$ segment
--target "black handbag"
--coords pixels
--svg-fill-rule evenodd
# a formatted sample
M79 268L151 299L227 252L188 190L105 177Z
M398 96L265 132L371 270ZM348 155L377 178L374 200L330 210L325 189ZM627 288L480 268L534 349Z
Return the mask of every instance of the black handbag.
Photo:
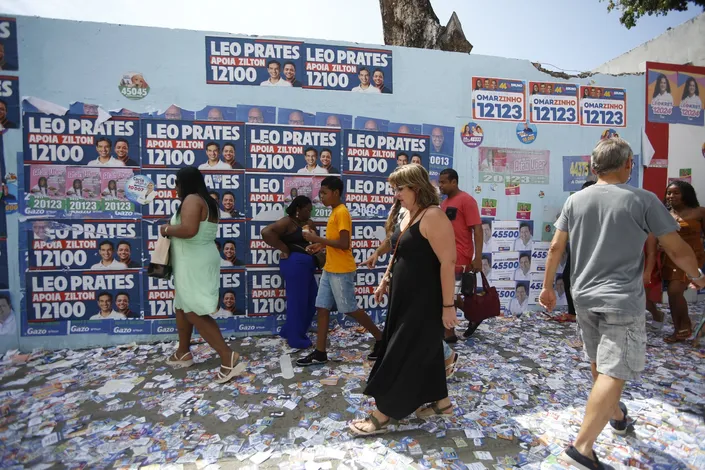
M464 266L464 270L461 276L461 291L462 295L466 297L470 297L474 295L476 291L477 285L477 276L475 272L471 270L472 271L466 272Z

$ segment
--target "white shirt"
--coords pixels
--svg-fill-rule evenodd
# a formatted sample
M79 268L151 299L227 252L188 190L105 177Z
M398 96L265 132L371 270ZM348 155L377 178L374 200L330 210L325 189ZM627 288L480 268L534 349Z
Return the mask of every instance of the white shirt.
M533 241L534 240L530 239L527 244L524 244L523 240L520 238L515 241L514 248L515 251L532 251Z
M688 107L702 108L701 98L697 95L693 95L687 97L681 101L681 106L682 108L684 104Z
M127 266L123 263L113 259L110 264L106 266L101 262L95 264L91 266L91 270L114 270L127 269Z
M233 170L232 166L228 164L221 160L217 160L219 161L214 165L211 165L207 162L200 165L198 167L199 170Z
M491 240L487 241L484 241L483 239L483 248L482 253L492 253L492 244Z
M124 320L126 319L126 316L114 310L112 310L110 314L107 316L103 316L99 313L94 315L89 318L89 320L103 320L107 319Z
M233 264L231 261L227 260L221 258L221 262L220 265L221 267L225 266L225 267L229 266L233 266Z
M2 323L0 323L0 335L8 335L16 333L16 321L14 317L14 312L11 311L7 319Z
M382 92L376 87L371 84L365 89L361 88L361 86L354 87L351 91L353 92L364 93L373 93L373 94L377 93L378 94Z
M673 99L671 94L667 93L663 93L658 95L651 100L651 106L673 106Z
M223 308L222 308L210 316L215 319L225 318L229 318L234 316L232 312Z
M219 210L220 214L220 219L225 219L232 218L232 215L228 212L224 210L221 209Z
M150 192L145 198L146 189L145 192L138 197L137 202L138 204L145 205L151 202L155 199L157 193L154 191Z
M125 166L123 162L111 156L107 162L103 163L101 162L99 158L88 163L87 166L94 166L117 167L123 167Z
M307 166L297 171L298 174L328 174L327 170L317 165L313 170L309 170Z
M529 279L530 273L528 273L524 274L523 269L519 268L515 271L514 280L517 281L527 281L531 279Z
M523 304L519 302L518 298L514 298L510 301L509 308L510 313L514 315L520 315L524 313L524 312L528 310L528 295Z
M561 295L557 295L556 301L556 305L561 306L563 306L567 305L567 300L565 292Z
M38 185L36 185L31 188L30 192L34 194L40 194L45 196L48 195L48 188L46 187L41 187Z
M118 198L117 191L118 190L114 190L106 189L101 193L104 197L108 198L117 199Z
M261 83L260 86L277 87L292 87L291 83L286 80L282 78L280 78L276 83L272 83L269 79Z

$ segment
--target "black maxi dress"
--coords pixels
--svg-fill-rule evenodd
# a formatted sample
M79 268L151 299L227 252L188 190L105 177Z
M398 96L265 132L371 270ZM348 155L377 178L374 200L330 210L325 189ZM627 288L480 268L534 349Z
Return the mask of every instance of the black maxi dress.
M422 405L448 397L446 381L443 347L444 328L442 321L442 294L440 274L440 263L429 242L420 232L420 219L401 235L394 262L390 287L390 302L383 337L382 350L370 374L364 394L375 398L377 408L386 415L398 420L407 417Z

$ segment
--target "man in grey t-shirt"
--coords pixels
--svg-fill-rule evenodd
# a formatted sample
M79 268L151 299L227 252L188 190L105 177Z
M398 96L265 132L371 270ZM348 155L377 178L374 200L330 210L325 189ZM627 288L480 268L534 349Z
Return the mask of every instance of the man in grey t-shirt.
M679 227L663 204L653 193L627 185L634 162L631 147L619 137L600 141L593 151L591 161L592 170L598 177L598 183L571 196L566 202L555 226L556 230L548 255L543 289L538 300L549 312L556 306L556 295L552 285L560 259L570 237L572 291L585 351L591 362L594 384L587 403L585 416L574 445L568 447L561 457L564 462L582 469L603 469L592 449L595 441L608 421L616 433L625 434L628 426L626 406L619 400L625 381L635 379L645 367L645 292L643 284L643 247L649 233L653 233L666 253L690 276L694 284L705 287L705 277L699 269L693 251L677 233Z

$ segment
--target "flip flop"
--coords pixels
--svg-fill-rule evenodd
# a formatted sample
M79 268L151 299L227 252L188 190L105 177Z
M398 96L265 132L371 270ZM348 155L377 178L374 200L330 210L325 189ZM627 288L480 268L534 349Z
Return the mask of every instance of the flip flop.
M362 420L351 421L349 424L349 429L357 436L370 436L374 435L381 434L388 432L388 426L391 422L391 418L388 418L384 423L380 423L380 422L371 412L366 419ZM374 431L365 431L361 429L356 426L357 423L363 423L366 421L370 421L374 426Z
M451 413L446 413L444 412L453 409L453 405L451 404L443 408L439 408L436 401L429 406L424 407L416 412L417 418L422 419L426 419L435 416L451 417L454 415Z
M223 374L219 369L216 376L215 382L219 384L224 384L228 382L237 376L239 376L246 368L244 363L241 362L236 365L231 366L227 366L221 365L221 369L229 370L228 374ZM231 364L233 364L235 360L235 352L232 352L231 359Z
M182 357L177 356L176 352L172 355L167 358L166 364L173 367L182 368L190 367L194 364L193 357L190 351L180 356ZM191 355L191 359L185 360L184 359L187 355ZM172 360L173 356L176 360Z

